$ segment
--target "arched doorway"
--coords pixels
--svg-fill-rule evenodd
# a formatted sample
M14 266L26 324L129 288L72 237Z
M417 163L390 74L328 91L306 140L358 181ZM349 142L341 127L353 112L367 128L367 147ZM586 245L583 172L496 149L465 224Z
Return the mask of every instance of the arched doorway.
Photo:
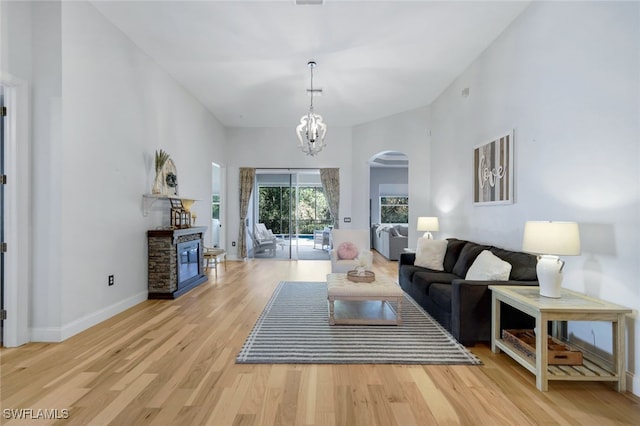
M398 252L402 247L407 247L408 237L409 209L408 169L409 165L408 156L402 152L394 151L383 151L369 159L369 185L370 199L369 218L371 233L371 247L375 249L389 260L397 260L399 256ZM394 227L393 232L394 237L402 237L402 241L393 240L390 246L388 239L381 239L382 231L388 232L390 227Z

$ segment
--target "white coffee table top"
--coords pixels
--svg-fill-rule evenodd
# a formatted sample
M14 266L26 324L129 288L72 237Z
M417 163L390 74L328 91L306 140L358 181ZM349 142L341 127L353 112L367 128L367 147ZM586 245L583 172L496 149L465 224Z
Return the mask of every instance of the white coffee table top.
M376 279L372 283L362 282L353 282L348 280L346 273L332 273L327 275L328 295L336 297L357 296L365 294L372 297L381 296L403 296L403 291L398 284L388 278L376 276Z

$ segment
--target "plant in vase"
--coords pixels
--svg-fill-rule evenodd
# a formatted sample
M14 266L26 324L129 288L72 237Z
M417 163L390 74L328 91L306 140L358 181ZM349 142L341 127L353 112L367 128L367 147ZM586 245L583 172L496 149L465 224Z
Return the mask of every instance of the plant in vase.
M365 255L360 254L355 260L357 261L357 265L355 269L357 273L358 276L364 276L365 274L366 269L368 265L368 262Z
M163 169L170 157L168 153L161 149L155 151L155 167L156 175L153 186L152 190L152 194L164 194L163 188L166 185L164 176Z

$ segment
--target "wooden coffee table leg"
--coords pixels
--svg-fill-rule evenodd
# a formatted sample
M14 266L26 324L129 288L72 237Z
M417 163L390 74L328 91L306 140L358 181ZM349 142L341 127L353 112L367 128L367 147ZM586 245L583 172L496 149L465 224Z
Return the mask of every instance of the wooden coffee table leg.
M396 314L397 324L400 325L402 324L402 301L403 297L398 297L397 300L397 310Z
M328 299L329 303L329 324L331 325L335 325L334 310L334 299L333 297L329 297Z

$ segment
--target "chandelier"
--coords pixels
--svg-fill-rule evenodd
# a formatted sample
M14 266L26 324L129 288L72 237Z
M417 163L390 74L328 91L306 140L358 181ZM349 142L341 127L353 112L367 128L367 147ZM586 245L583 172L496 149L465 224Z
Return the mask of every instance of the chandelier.
M313 86L313 70L316 65L315 61L309 61L308 65L310 69L311 81L310 95L311 99L309 113L301 117L300 123L296 128L296 133L299 141L298 146L303 152L310 156L314 156L322 150L326 145L324 140L326 135L327 127L323 120L322 116L314 113L313 104L314 89Z

